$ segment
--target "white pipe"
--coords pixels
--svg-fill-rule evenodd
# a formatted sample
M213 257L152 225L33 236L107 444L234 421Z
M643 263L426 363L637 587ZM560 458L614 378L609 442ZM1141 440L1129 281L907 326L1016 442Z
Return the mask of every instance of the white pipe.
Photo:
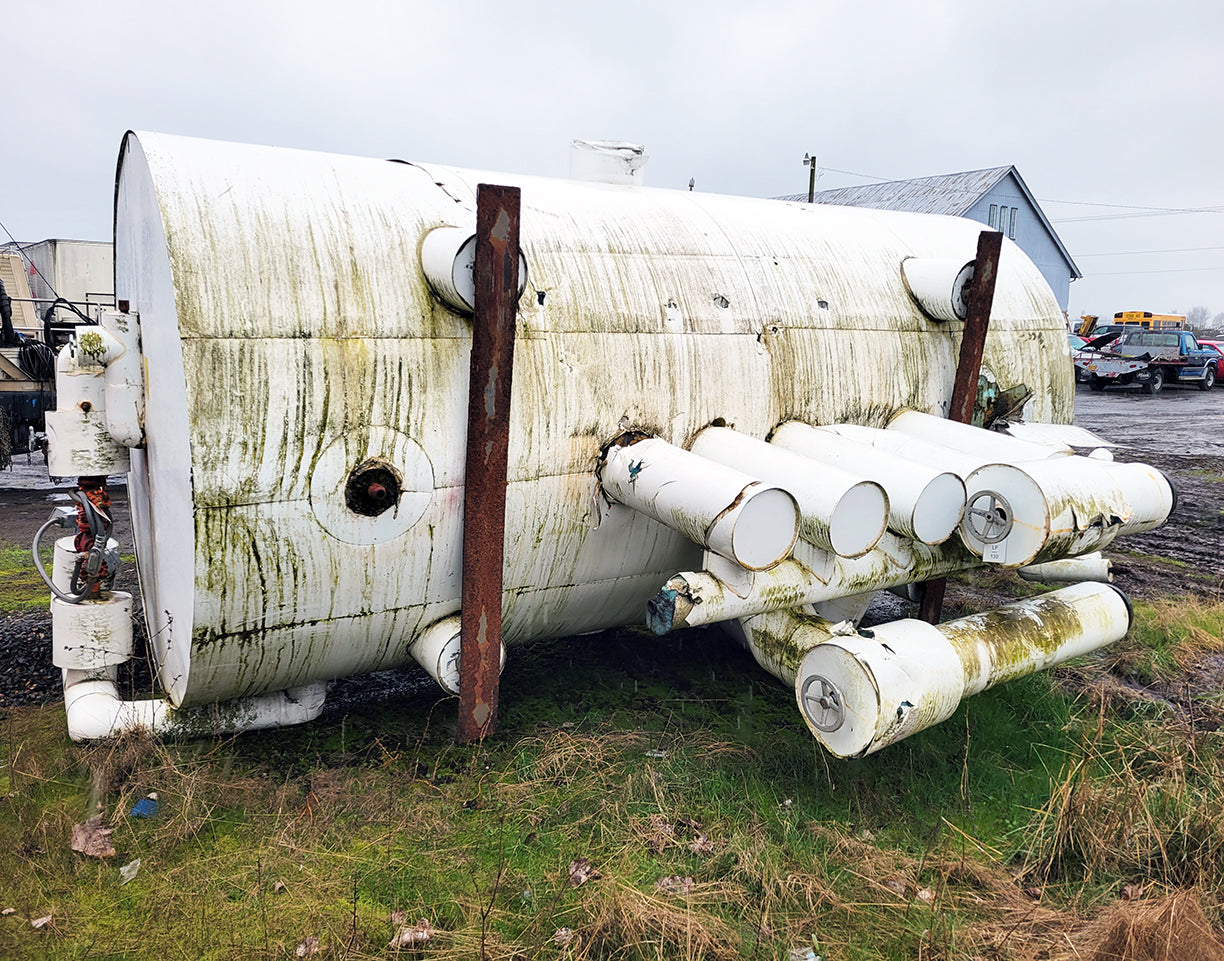
M975 261L963 262L959 260L907 257L901 264L903 280L910 293L925 313L933 319L939 321L964 321L967 316L967 288L972 280Z
M54 547L52 573L52 582L56 588L67 594L72 594L72 580L78 554L75 548L75 534L55 539ZM109 538L106 545L106 553L117 553L119 548L119 542L113 538Z
M824 425L819 429L891 454L905 461L919 464L940 471L950 471L963 478L993 459L955 450L945 445L934 443L896 431L853 424Z
M641 145L623 141L574 139L570 141L569 164L569 175L571 179L597 183L633 186L641 186L643 182L643 168L648 158Z
M144 443L144 382L136 315L106 310L99 317L100 330L112 341L105 361L106 422L108 433L118 442L128 448L142 447Z
M460 692L461 646L461 615L455 614L441 619L423 630L409 645L409 653L426 672L446 691L457 696ZM499 672L504 669L506 662L506 648L503 641L500 651Z
M433 291L450 306L463 313L473 313L475 300L474 270L476 237L473 230L455 226L439 226L428 232L421 243L420 258L422 270Z
M1116 534L1143 533L1165 523L1175 504L1175 493L1170 480L1163 472L1147 464L1119 462L1088 457L1075 456L1025 464L1023 468L1041 487L1052 507L1051 513L1057 518L1060 508L1074 510L1077 517L1069 524L1077 531L1096 524L1116 527ZM1083 550L1068 550L1063 553L1080 554Z
M782 610L935 578L980 566L982 561L968 552L956 539L934 548L887 535L873 552L856 559L840 558L796 545L795 554L769 570L756 572L749 587L740 594L709 571L676 573L647 604L647 624L656 634L664 634L676 629L732 620L770 611Z
M1100 549L1120 534L1148 531L1166 521L1175 501L1171 484L1160 471L1143 464L1122 464L1093 457L1053 453L1050 448L914 412L903 412L884 430L842 424L829 429L922 463L948 466L964 476L967 490L966 515L960 531L966 546L989 563L1016 567ZM992 542L976 533L989 534L982 524L984 513L995 504L1005 504L1013 525L1003 540ZM917 434L939 436L939 443ZM1016 464L999 459L1014 455Z
M170 706L163 700L124 701L119 697L115 679L117 668L112 666L99 671L63 670L64 701L69 735L74 742L96 740L142 729L152 733L162 731Z
M987 562L1016 567L1078 555L1103 548L1119 535L1149 531L1166 521L1175 503L1174 490L1165 474L1145 464L1121 463L1076 455L1023 462L1020 466L988 464L965 478L970 493L962 535L967 546ZM974 535L981 530L981 511L988 508L992 492L1001 495L1013 517L1013 528L1001 542L991 544Z
M1020 440L997 432L912 410L905 410L896 414L888 423L886 430L898 432L987 460L996 460L1012 463L1073 454L1071 447L1052 447Z
M823 429L891 453L907 461L933 468L951 470L964 479L966 493L965 514L959 528L960 538L968 549L989 563L1013 566L1032 562L1049 537L1049 509L1037 484L1018 467L989 456L956 449L896 430L840 424ZM973 534L976 527L985 537L996 538L1002 532L991 526L983 530L982 517L1003 503L1010 522L1000 540L987 541Z
M153 699L125 701L119 695L115 679L118 668L111 666L100 670L82 671L67 669L63 671L65 708L69 734L73 741L97 740L143 729L153 734L189 737L228 734L304 723L318 717L325 702L326 682L319 682L300 687L189 710L175 710L164 700Z
M770 443L820 463L870 479L882 485L889 499L889 527L901 535L933 545L942 543L954 532L962 517L966 496L964 481L956 473L904 459L887 451L841 435L834 429L814 427L794 420L774 430Z
M469 226L439 226L429 231L423 239L420 252L421 268L434 293L457 312L470 314L474 311L475 301L474 273L476 240L474 216ZM526 255L519 251L518 294L520 297L527 286L528 276Z
M804 539L844 557L857 557L871 550L885 531L889 516L889 498L881 485L858 474L820 463L728 428L710 427L699 433L690 446L691 452L728 467L739 468L750 467L753 475L768 483L782 487L794 496L799 508Z
M743 629L756 635L755 645L771 652L772 662L798 663L794 683L799 709L814 736L834 755L845 758L872 753L951 716L963 698L1114 642L1125 636L1131 621L1130 604L1121 592L1105 584L1079 584L1038 597L1025 599L995 610L936 625L909 619L887 623L863 632L838 635L827 622L785 611L748 619Z
M1007 424L1005 431L1007 435L1029 443L1065 450L1073 448L1106 449L1117 445L1081 427L1073 425L1020 422Z
M654 519L703 546L751 570L765 570L786 558L798 537L800 521L796 500L789 492L653 437L622 447L610 447L599 472L602 489L608 497Z
M97 598L87 598L77 603L69 603L56 596L51 598L53 664L64 669L89 670L117 665L128 660L132 653L132 619L133 597L128 592L110 591Z
M724 622L720 626L747 649L762 668L788 686L794 684L800 666L807 653L817 645L825 643L833 634L834 623L825 618L793 609Z
M1026 580L1047 583L1067 583L1090 582L1109 583L1113 582L1112 563L1099 552L1095 552L1077 557L1062 559L1020 568L1017 573Z

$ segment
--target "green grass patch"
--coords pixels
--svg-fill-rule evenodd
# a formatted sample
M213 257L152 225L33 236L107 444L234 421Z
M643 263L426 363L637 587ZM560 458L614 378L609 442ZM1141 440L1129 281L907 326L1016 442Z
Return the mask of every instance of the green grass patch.
M21 545L0 541L0 614L6 614L48 608L50 593L34 566L29 545ZM43 562L49 573L53 552L51 538L47 538L46 547L40 552Z
M1109 651L1112 672L1142 684L1168 683L1193 668L1205 658L1224 654L1224 603L1184 597L1148 602L1134 602L1135 619L1128 636Z
M1111 552L1123 556L1132 557L1154 565L1167 567L1172 569L1191 570L1191 565L1187 562L1179 559L1143 553L1126 549L1124 546L1111 546Z
M1201 469L1189 469L1175 472L1175 476L1186 476L1214 482L1224 482L1224 476L1217 471Z

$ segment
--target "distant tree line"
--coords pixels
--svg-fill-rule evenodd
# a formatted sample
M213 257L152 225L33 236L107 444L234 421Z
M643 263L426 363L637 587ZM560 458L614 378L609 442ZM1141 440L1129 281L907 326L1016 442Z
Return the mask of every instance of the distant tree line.
M1224 312L1212 316L1208 307L1201 305L1197 305L1190 308L1186 313L1186 326L1196 332L1201 331L1205 332L1209 331L1216 332L1224 330Z

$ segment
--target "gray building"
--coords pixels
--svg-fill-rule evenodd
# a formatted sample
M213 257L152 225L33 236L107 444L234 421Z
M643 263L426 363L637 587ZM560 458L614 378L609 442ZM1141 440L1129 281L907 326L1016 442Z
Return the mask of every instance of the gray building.
M1014 240L1041 271L1063 311L1068 307L1070 282L1083 276L1035 198L1013 165L974 171L818 191L814 198L817 203L958 216L978 221ZM779 198L786 201L806 202L807 193Z

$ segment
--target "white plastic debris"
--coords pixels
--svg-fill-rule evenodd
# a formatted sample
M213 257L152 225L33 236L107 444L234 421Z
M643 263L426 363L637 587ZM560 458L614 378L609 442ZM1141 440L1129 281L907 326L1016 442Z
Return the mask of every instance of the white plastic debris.
M433 934L432 924L426 919L420 919L415 926L404 926L388 943L388 947L404 947L409 945L420 944L430 940Z

